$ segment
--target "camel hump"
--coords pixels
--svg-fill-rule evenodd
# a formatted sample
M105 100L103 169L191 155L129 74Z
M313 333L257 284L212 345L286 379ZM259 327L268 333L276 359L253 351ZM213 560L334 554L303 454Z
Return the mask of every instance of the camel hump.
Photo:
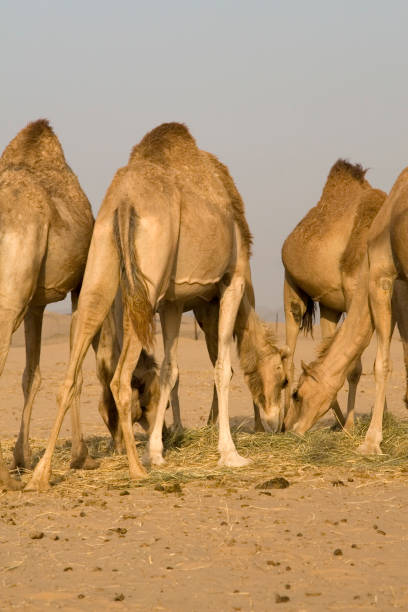
M65 165L65 159L63 151L59 141L47 119L40 119L30 123L26 127L22 129L8 145L4 151L0 161L1 166L22 164L27 166L50 165Z
M386 198L386 193L378 189L370 189L362 192L360 200L355 214L353 228L348 242L340 263L342 271L348 275L352 274L360 264L366 251L368 231L373 221L383 204Z
M333 165L329 172L327 181L338 180L348 177L353 179L361 183L364 183L367 170L363 168L361 164L352 164L347 160L339 158Z
M198 154L198 149L194 139L185 125L177 122L171 122L169 123L163 123L146 134L140 142L132 150L129 161L142 158L157 163L164 165L169 165L173 163L178 159L188 158L189 156Z

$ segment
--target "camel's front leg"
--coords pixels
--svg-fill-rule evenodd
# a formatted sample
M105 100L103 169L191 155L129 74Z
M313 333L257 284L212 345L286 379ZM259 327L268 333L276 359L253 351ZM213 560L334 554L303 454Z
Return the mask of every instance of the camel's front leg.
M288 358L286 361L285 373L288 380L288 384L285 390L284 409L285 415L288 410L290 405L294 376L294 355L298 336L302 323L303 317L306 312L307 306L307 296L295 283L286 271L284 283L284 300L285 322L286 344L290 350Z
M165 413L170 393L176 383L178 376L177 358L176 360L178 338L183 308L182 304L168 302L161 307L160 314L164 346L164 357L160 374L160 398L156 414L155 423L150 437L149 446L149 454L151 463L158 465L164 463L163 452L162 432L164 421Z
M35 307L31 306L24 319L26 355L26 366L23 374L22 385L24 396L24 405L21 422L19 435L15 445L14 452L13 468L19 467L24 468L29 468L31 463L31 453L29 443L29 433L31 416L33 403L41 384L41 377L39 364L40 360L42 323L43 321L44 306Z
M357 389L361 375L362 371L362 367L361 358L358 358L349 374L348 374L347 378L349 386L349 390L347 402L347 413L344 425L344 429L349 432L352 432L354 428L355 416L355 402Z
M376 277L373 275L370 279L369 287L370 303L375 325L377 336L377 353L374 368L376 387L376 395L374 407L369 428L366 434L364 442L359 446L358 451L362 454L382 454L380 446L382 439L382 425L385 400L386 384L391 371L390 354L390 344L393 326L391 307L391 300L393 284L393 279L384 275Z
M170 396L170 402L172 410L173 418L173 431L180 432L184 429L183 428L181 418L180 408L179 401L179 375L178 375L175 383L171 391Z
M215 367L215 382L218 396L219 416L219 439L218 448L220 455L219 465L239 467L249 464L249 460L239 455L235 447L230 431L228 405L229 395L229 386L232 374L231 361L231 348L233 340L233 332L238 309L244 292L245 280L239 276L234 276L227 287L223 287L220 303L218 335L218 355Z

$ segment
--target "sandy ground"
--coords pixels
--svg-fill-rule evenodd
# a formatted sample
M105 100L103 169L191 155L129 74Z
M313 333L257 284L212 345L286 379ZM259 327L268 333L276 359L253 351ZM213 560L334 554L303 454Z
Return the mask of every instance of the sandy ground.
M97 470L82 488L71 491L56 485L47 494L0 493L0 609L132 610L261 611L274 608L299 611L373 609L383 610L408 609L408 533L406 527L408 488L404 477L349 476L346 467L335 474L344 484L336 487L332 470L316 469L301 479L294 474L265 473L265 477L286 476L291 487L266 493L252 488L220 486L211 482L186 484L179 493L166 494L151 488L112 489L99 481ZM212 371L202 337L195 341L191 319L185 318L179 348L181 410L185 426L197 427L205 423L212 395ZM33 412L32 438L46 439L56 412L56 392L63 379L68 357L67 316L47 315L41 363L43 380ZM21 378L25 354L20 330L14 339L0 383L3 410L0 414L1 440L16 439L22 406ZM86 436L107 436L97 410L99 387L95 374L94 357L90 351L85 362L82 401L82 420ZM402 398L404 379L401 345L397 337L392 342L393 372L389 386L388 401L391 411L399 417L407 417ZM231 392L231 415L235 422L251 417L251 402L236 363ZM374 398L372 367L375 346L370 346L364 358L364 372L358 393L358 412L369 412ZM300 338L296 360L313 358L315 344L311 339ZM69 419L64 425L61 437L70 437ZM345 404L346 390L341 390L340 403ZM157 357L162 354L158 336Z

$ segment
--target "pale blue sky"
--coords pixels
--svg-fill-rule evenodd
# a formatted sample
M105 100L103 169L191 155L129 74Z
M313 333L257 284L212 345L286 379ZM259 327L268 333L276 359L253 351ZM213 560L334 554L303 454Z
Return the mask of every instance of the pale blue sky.
M49 118L64 147L67 160L78 175L96 213L116 169L126 163L130 149L149 130L163 121L179 120L187 124L201 147L216 153L229 168L245 200L247 215L255 240L252 266L258 304L274 310L282 304L282 271L280 251L283 240L308 209L316 203L329 168L339 156L372 168L367 176L374 186L389 190L400 170L408 164L408 3L404 0L276 0L265 1L159 0L141 1L71 0L1 1L0 6L0 50L1 82L0 149L29 121L41 117Z

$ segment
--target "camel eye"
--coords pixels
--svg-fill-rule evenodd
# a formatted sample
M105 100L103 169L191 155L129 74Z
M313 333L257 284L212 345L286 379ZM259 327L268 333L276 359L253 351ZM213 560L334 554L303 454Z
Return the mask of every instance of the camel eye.
M292 397L295 401L299 401L300 398L299 397L298 392L299 391L295 390L292 395Z
M286 388L288 385L288 380L287 378L283 381L282 386L282 388Z

